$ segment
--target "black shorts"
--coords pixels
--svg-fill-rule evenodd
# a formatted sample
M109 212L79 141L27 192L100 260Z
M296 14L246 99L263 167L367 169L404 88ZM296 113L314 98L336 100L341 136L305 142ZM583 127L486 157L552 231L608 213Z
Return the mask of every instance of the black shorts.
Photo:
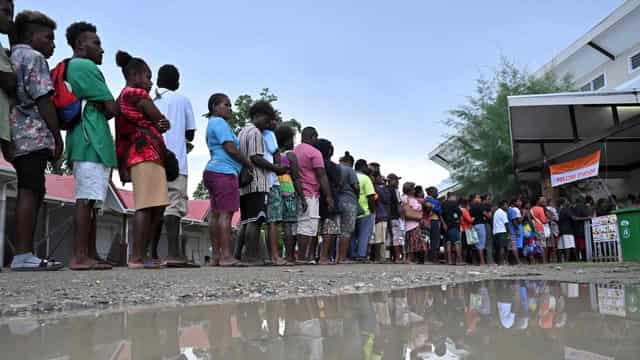
M511 248L511 241L509 236L508 233L497 233L499 234L494 234L494 247L497 248Z
M245 224L254 222L263 221L266 219L266 214L269 194L266 192L256 192L240 196L240 204L241 224Z
M16 171L18 183L18 189L24 189L29 190L43 197L46 192L45 183L45 172L48 162L51 158L51 150L39 150L23 155L19 156L13 159L12 163Z

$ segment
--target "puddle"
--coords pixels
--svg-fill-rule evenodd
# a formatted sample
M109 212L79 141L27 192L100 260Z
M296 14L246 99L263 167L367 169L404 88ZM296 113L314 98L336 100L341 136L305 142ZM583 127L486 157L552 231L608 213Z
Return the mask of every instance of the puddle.
M361 359L369 360L390 359L542 359L591 360L638 359L640 352L640 287L614 284L584 284L535 281L500 280L358 295L302 299L254 304L233 304L136 311L42 321L16 320L0 326L0 353L3 359L95 359L116 360L139 359Z

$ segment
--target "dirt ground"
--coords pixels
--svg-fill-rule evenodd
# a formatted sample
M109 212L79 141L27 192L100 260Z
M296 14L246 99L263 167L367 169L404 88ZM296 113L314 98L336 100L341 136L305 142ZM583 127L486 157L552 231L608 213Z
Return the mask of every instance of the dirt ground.
M260 267L237 269L208 268L194 269L130 270L122 268L104 272L78 272L66 271L43 273L13 273L6 269L0 273L0 323L15 317L47 317L92 312L121 310L133 307L166 306L177 306L231 302L249 302L309 296L318 296L375 291L493 279L535 279L574 282L603 282L640 283L640 263L577 264L573 263L530 266L485 267L463 266L409 265L387 265L371 264L338 266Z

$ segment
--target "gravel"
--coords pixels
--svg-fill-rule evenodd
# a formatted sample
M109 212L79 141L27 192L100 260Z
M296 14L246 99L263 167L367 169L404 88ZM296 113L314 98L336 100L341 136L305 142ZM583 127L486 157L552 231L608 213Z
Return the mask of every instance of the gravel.
M16 317L69 315L80 312L121 310L133 307L174 306L231 302L250 302L299 297L357 293L441 284L504 278L526 278L577 282L600 281L613 281L628 283L640 281L640 264L636 263L618 264L576 264L500 267L471 267L420 265L366 265L283 267L268 267L237 269L208 268L192 269L132 270L122 268L103 272L78 272L66 271L43 273L13 273L7 270L0 273L0 322Z

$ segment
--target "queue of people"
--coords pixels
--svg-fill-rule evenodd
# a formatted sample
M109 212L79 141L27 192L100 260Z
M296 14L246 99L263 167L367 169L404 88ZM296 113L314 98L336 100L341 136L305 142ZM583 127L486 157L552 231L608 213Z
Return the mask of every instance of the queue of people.
M213 266L323 264L347 264L357 262L440 263L442 246L445 264L496 263L540 262L584 259L584 225L589 212L562 199L557 210L540 197L533 203L521 198L492 204L490 197L475 195L466 200L450 192L443 200L434 186L425 189L409 181L400 185L400 177L392 173L383 177L380 164L354 158L348 151L335 163L333 144L310 126L301 131L301 144L295 145L296 130L278 123L278 114L269 102L261 101L250 106L250 121L236 136L229 123L233 117L232 98L217 92L208 101L206 140L211 156L202 177L210 199L209 235L213 251ZM152 93L152 71L144 59L119 50L115 58L127 83L117 98L112 95L99 68L105 54L95 25L80 21L67 27L66 39L74 54L50 70L47 60L54 54L56 22L38 11L22 11L13 19L14 5L12 0L0 0L0 30L12 39L10 57L0 51L0 68L2 109L0 123L3 154L15 167L18 181L13 271L58 270L62 264L38 258L32 250L37 215L45 194L45 172L49 162L60 160L63 153L74 171L76 199L71 270L107 270L112 265L99 258L96 249L96 217L106 197L113 170L117 170L123 183L132 182L135 206L134 233L129 268L190 267L180 241L180 221L187 213L188 154L196 129L192 106L187 98L179 94L180 74L174 65L164 65L158 70L156 90ZM163 225L168 236L168 258L160 259L157 249ZM240 209L240 231L234 235L231 225L232 215ZM267 252L266 260L260 245L264 229ZM115 119L115 142L107 121Z

